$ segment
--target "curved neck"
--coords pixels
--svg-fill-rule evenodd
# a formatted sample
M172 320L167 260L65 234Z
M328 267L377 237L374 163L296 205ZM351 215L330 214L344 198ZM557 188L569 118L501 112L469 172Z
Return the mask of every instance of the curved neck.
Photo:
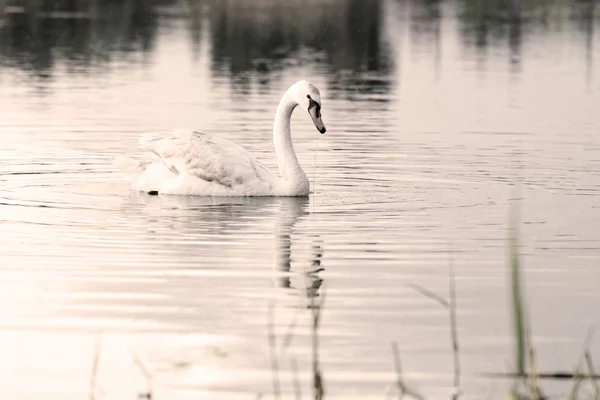
M294 151L291 139L291 134L290 123L292 112L298 104L293 98L292 94L288 90L282 98L277 108L273 129L273 136L275 149L280 173L284 180L307 180L306 176L301 167Z

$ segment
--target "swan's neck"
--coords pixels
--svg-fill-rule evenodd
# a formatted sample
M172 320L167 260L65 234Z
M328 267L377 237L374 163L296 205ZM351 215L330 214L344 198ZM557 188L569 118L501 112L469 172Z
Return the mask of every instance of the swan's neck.
M298 104L288 90L278 105L275 117L273 132L275 149L280 173L283 179L288 183L296 187L306 187L307 193L309 184L308 180L299 163L292 144L290 123L292 112Z

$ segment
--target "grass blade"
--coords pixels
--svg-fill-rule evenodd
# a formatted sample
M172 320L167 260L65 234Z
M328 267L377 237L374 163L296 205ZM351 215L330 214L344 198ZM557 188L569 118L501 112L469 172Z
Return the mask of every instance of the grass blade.
M97 342L94 355L91 373L90 384L90 395L89 393L90 400L95 400L96 396L96 386L98 369L101 350L102 344L102 336L100 335Z
M135 352L133 355L134 363L138 368L141 372L146 382L146 390L138 394L138 399L148 399L148 400L152 399L152 377L149 371L141 360Z
M585 358L589 374L592 376L596 375L594 366L591 354L588 349L585 353ZM594 391L593 399L596 400L600 399L600 386L597 380L592 380Z
M411 283L407 285L414 290L436 302L443 306L445 308L449 308L450 306L449 302L445 299L437 294L419 285Z
M298 372L296 360L293 356L290 361L291 365L291 368L293 376L293 380L295 396L296 400L300 400L302 399L302 395L300 382Z
M401 400L405 393L405 385L403 380L401 366L399 353L397 343L392 341L391 347L392 345L392 350L394 365L396 373L396 386L399 392L398 399Z
M518 253L518 235L516 210L511 213L509 230L510 230L509 242L510 260L510 280L512 308L513 322L515 341L515 349L516 370L519 376L525 376L526 368L525 320L523 308L523 299L521 283L520 269L520 265Z
M276 346L276 337L274 325L274 307L272 303L269 304L268 321L268 339L270 355L273 381L273 394L275 399L281 399L281 394L279 376L279 372L277 355Z
M457 328L456 311L456 290L454 268L453 260L451 258L449 266L449 311L451 330L451 338L453 354L454 368L454 393L452 397L454 400L458 399L460 392L460 376L461 372L460 363L459 345Z

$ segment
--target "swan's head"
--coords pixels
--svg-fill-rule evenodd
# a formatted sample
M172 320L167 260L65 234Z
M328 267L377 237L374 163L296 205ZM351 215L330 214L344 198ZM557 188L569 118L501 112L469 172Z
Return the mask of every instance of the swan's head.
M294 91L295 99L299 106L307 110L315 126L322 135L326 132L326 128L321 118L321 105L320 92L314 85L307 81L299 81L293 85Z

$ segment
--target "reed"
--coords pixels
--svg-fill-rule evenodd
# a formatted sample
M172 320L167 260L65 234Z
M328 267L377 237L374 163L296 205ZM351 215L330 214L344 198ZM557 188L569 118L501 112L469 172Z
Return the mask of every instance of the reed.
M457 323L456 310L457 306L456 299L456 288L454 266L452 257L449 263L448 275L449 293L447 299L419 285L413 284L409 284L408 286L423 295L439 304L443 307L448 310L450 339L453 355L453 391L452 400L458 399L461 393L460 385L461 383L460 348L459 344Z
M274 325L274 308L273 304L269 304L268 323L268 341L270 354L270 358L273 382L273 394L275 399L281 399L281 393L279 377L279 364L277 354L277 348L276 335Z
M319 335L318 333L322 316L322 312L325 301L325 290L323 289L319 298L319 301L316 301L316 295L309 296L309 305L312 315L312 366L313 388L313 398L316 400L323 400L325 393L325 388L319 360L320 360L319 353Z
M144 379L146 384L146 388L138 393L138 399L142 399L151 400L153 399L153 389L152 376L150 372L141 359L138 355L134 353L133 355L134 363L138 368L142 375Z
M95 349L90 379L90 385L89 396L90 400L96 400L97 384L97 377L100 357L102 345L102 336L100 335L97 342Z
M535 362L535 351L531 336L530 325L526 313L526 304L519 252L519 231L518 227L519 211L517 200L513 200L510 204L509 215L509 235L508 239L511 306L515 348L516 378L512 384L511 394L513 398L537 400L544 398L539 383Z

